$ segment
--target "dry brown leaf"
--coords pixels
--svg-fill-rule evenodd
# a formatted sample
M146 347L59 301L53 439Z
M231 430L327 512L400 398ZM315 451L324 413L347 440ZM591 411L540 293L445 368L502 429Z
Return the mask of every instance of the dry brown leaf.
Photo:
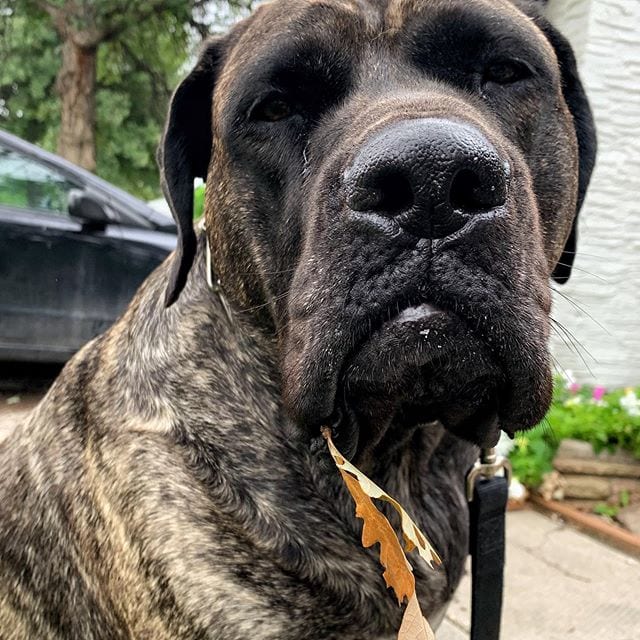
M404 614L401 626L398 635L398 640L435 640L434 634L427 621L422 614L415 592L410 599Z
M356 516L363 520L362 543L366 549L379 542L380 548L380 561L385 569L383 576L388 587L393 588L400 605L406 598L408 601L397 640L436 640L433 632L422 614L415 592L415 580L411 566L394 531L386 517L374 505L372 498L382 499L392 504L401 516L403 534L407 551L417 549L430 566L441 563L440 559L435 551L399 503L389 496L356 467L348 462L337 449L331 440L331 431L327 428L322 431L332 456L356 505Z
M342 474L346 472L356 478L365 493L371 498L383 500L391 504L400 516L406 551L412 552L415 548L426 563L433 569L442 564L439 556L424 534L420 530L402 506L357 468L345 459L335 446L331 438L330 430L326 429L322 431L327 441L331 455Z
M415 593L415 580L412 570L400 545L395 532L386 518L375 506L370 498L363 490L357 480L345 472L340 472L356 504L356 516L363 520L362 541L363 547L368 548L379 542L380 548L380 561L385 569L383 576L388 587L393 588L400 605L405 599L410 599Z

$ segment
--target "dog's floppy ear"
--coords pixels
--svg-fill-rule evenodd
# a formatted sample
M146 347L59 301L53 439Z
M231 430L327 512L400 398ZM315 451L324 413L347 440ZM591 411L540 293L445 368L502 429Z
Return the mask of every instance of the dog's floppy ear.
M215 82L222 58L222 39L212 39L206 43L196 66L177 88L171 100L166 127L158 152L158 163L160 168L162 188L177 225L178 239L176 253L173 259L165 300L167 308L175 302L184 287L196 253L197 242L193 226L193 185L195 177L206 178L212 147L212 99Z
M577 232L578 214L583 204L595 162L597 147L596 130L590 106L578 74L576 59L568 40L545 20L541 19L537 22L556 52L562 76L564 98L573 118L579 150L579 167L577 207L571 231L559 261L552 274L553 279L560 284L566 283L570 277L577 247Z

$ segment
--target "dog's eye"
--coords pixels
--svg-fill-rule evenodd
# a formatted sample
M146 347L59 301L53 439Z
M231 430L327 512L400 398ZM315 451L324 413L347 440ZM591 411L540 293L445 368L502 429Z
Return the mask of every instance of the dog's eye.
M255 105L251 111L251 115L252 119L268 122L276 122L287 118L291 116L293 112L292 105L288 102L286 98L280 95L274 95L266 98Z
M533 70L526 62L516 59L509 59L507 60L497 60L490 63L486 68L483 77L484 83L491 82L496 84L505 85L512 84L530 77L534 74Z

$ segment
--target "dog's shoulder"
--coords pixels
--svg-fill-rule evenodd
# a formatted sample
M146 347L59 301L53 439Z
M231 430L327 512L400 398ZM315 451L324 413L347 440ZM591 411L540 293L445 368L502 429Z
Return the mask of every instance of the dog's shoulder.
M146 280L121 318L104 334L91 341L72 358L31 415L0 447L0 628L13 627L18 637L66 637L64 629L135 629L157 638L197 636L197 629L173 629L154 618L173 596L164 585L178 581L185 566L189 566L189 593L200 593L200 600L190 602L195 618L206 617L214 586L221 581L225 563L202 568L202 556L225 558L225 548L236 544L236 534L222 531L210 518L216 501L234 511L236 495L245 491L197 474L203 463L199 458L227 451L232 467L234 452L244 447L232 443L247 440L258 423L273 423L277 405L265 380L269 375L261 336L245 330L240 318L232 328L218 297L208 286L202 259L197 260L181 301L166 310L163 297L172 256ZM258 438L245 447L246 455L265 446ZM68 620L46 620L68 610ZM88 630L84 638L101 637ZM145 567L139 566L144 547Z

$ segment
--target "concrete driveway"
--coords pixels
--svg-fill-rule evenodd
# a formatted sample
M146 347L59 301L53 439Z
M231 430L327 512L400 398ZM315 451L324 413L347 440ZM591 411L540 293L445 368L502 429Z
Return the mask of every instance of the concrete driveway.
M571 528L558 519L552 519L530 510L507 514L507 547L506 588L502 636L506 640L638 640L640 636L640 562ZM442 627L437 635L438 640L468 640L470 609L470 582L467 576L458 590Z
M552 519L533 511L526 510L508 514L507 544L506 591L502 638L506 640L584 640L638 640L640 636L640 562L580 533L558 520ZM445 620L437 635L437 640L468 640L470 586L468 576L459 588ZM38 401L38 393L21 396L0 396L0 440L8 435L18 422L23 419Z
M42 397L41 393L14 394L0 393L0 441L7 437L17 424L21 422L36 405Z

